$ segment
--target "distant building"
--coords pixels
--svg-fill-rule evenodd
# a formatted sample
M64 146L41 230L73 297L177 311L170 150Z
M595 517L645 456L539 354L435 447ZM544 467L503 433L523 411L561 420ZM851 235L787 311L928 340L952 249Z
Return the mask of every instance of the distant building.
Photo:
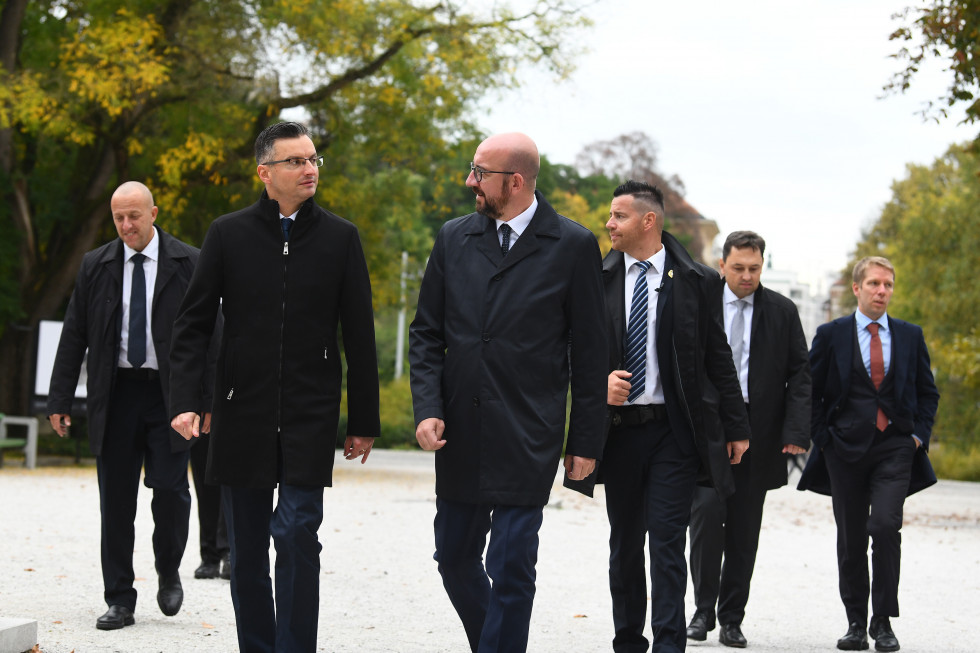
M810 284L798 281L796 272L789 270L773 268L771 256L766 263L761 280L765 287L779 293L792 300L797 307L808 347L818 327L827 321L827 298L813 294Z

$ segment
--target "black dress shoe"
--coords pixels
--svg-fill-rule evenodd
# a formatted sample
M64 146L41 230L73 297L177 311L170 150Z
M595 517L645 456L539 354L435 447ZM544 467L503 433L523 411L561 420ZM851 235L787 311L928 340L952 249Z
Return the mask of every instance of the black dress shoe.
M859 622L851 622L844 637L840 638L837 643L837 648L841 650L867 650L869 646L865 629Z
M878 651L896 651L900 650L900 645L890 625L889 618L887 617L872 616L869 628L869 634L875 641L875 649Z
M220 563L217 561L203 561L195 571L193 576L197 579L210 579L217 578L220 573Z
M176 573L169 575L159 575L159 587L157 597L158 604L162 613L167 616L172 616L178 613L182 603L183 597L183 593L179 575Z
M135 622L132 610L124 606L118 605L113 605L109 607L108 611L97 619L96 628L102 630L111 630L120 629L126 626L133 625Z
M739 624L722 624L719 635L719 640L724 646L739 648L746 648L747 642L741 631Z
M704 612L696 611L686 631L687 638L697 641L705 641L707 638L707 633L715 628L714 614L710 615Z
M230 580L231 576L231 572L230 555L226 554L221 560L219 577L226 580Z

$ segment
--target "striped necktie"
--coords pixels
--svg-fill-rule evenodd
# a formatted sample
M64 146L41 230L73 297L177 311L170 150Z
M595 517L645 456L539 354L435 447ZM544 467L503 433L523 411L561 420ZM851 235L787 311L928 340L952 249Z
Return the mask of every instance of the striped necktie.
M650 261L638 261L633 265L639 268L639 274L636 280L632 297L629 321L626 336L626 371L632 374L629 380L631 386L627 402L634 402L645 391L646 356L648 329L647 311L648 303L648 286L646 274L651 266Z

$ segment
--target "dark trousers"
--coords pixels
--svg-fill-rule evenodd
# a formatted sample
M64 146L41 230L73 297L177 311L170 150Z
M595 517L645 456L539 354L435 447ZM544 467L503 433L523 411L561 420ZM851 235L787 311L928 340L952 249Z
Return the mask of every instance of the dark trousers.
M609 575L615 633L612 648L618 653L641 653L647 650L648 642L643 633L646 618L647 598L644 544L648 536L651 565L650 605L653 637L652 652L685 651L686 629L684 605L687 578L685 554L686 536L699 463L697 457L682 453L667 419L634 426L612 428L603 458L607 513L610 524L610 550Z
M437 498L437 510L434 525L436 551L434 555L448 596L462 622L472 651L482 653L500 652L517 653L526 651L535 587L539 529L543 520L543 508L539 506L495 506L463 503ZM486 567L482 561L486 546ZM487 533L491 539L487 547Z
M236 619L240 653L311 653L316 650L319 603L320 545L317 534L323 515L323 488L294 486L279 483L277 504L273 510L274 489L262 489L222 486L223 508L229 531L231 571L230 588ZM269 556L270 536L276 548L274 596L270 573Z
M226 525L221 510L221 486L206 484L205 477L210 435L202 433L190 450L190 462L196 498L199 523L199 537L201 561L217 563L229 552L229 548Z
M869 592L874 616L899 617L898 594L901 550L901 535L904 501L908 491L915 444L913 437L886 432L878 433L870 449L857 461L844 461L833 451L833 442L823 450L831 486L833 507L837 528L837 547L840 593L849 623L867 624ZM869 536L872 550L871 563L873 583L869 583L868 553Z
M714 617L716 604L719 623L740 625L744 618L758 547L766 491L750 481L750 451L746 451L740 464L732 466L735 493L723 502L713 487L697 487L692 509L690 529L691 544L690 565L697 611Z
M153 491L151 508L154 524L152 543L157 573L163 575L177 574L186 543L189 525L190 497L187 475L188 452L171 452L170 426L159 380L118 379L112 393L102 450L97 459L97 473L100 492L101 524L101 555L105 600L108 605L120 605L135 611L137 597L134 582L133 554L135 545L135 522L141 469L145 467L144 484Z

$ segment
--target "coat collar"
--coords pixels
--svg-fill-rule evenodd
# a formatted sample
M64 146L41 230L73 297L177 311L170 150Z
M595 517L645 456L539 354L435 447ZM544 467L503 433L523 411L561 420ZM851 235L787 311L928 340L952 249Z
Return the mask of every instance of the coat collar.
M541 248L540 238L560 239L561 233L559 215L539 191L535 191L538 207L528 226L505 258L502 254L497 234L495 221L479 213L470 214L467 219L465 235L477 237L477 250L485 256L501 271L512 267Z

